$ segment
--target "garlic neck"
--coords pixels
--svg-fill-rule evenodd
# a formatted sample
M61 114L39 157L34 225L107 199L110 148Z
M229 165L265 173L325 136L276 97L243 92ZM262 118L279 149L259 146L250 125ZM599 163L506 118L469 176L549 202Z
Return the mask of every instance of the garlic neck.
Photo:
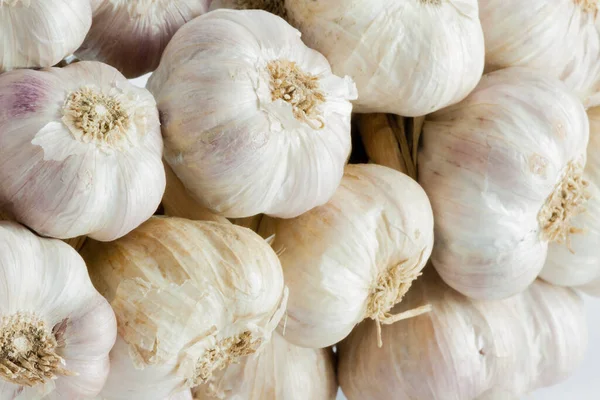
M579 6L583 11L591 14L595 17L597 15L598 9L598 0L574 0L575 4Z
M288 103L292 106L294 117L299 120L308 124L315 129L322 129L325 125L319 107L325 100L325 95L319 88L319 78L316 76L301 70L295 62L284 60L275 60L268 63L267 67L270 77L271 100L274 101L281 99Z
M130 124L130 117L127 111L117 98L103 93L98 89L86 86L69 94L63 109L63 121L69 128L74 138L82 143L94 143L102 147L117 147L125 140Z
M63 324L58 324L62 327L57 331L51 332L43 321L33 314L29 313L18 313L7 316L3 316L0 321L0 378L15 384L25 386L32 386L45 383L59 375L74 375L63 368L64 360L55 352L62 340L61 336L64 332Z
M569 235L575 233L581 233L580 229L576 228L571 225L572 218L585 210L585 205L590 196L587 189L589 184L583 177L583 167L582 163L571 161L567 166L564 176L547 199L545 203L538 214L538 221L541 228L543 240L554 241L561 243L565 242L569 245Z
M422 4L427 5L441 6L442 2L442 0L419 0Z
M260 9L271 13L279 16L285 19L287 16L286 10L284 4L284 0L236 0L236 6L241 9Z

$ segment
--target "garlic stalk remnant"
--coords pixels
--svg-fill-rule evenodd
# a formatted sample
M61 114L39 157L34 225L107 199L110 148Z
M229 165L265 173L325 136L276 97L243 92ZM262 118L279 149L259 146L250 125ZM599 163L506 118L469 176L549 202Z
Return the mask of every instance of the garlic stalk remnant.
M576 92L586 107L600 104L600 35L595 26L598 16L598 0L479 0L481 23L484 31L486 50L486 72L513 66L533 68L544 74L559 78L565 82L570 89Z
M149 92L131 85L115 68L96 62L79 62L63 68L52 68L39 71L23 70L13 71L0 75L0 206L21 222L43 235L64 239L87 235L98 240L113 240L127 233L151 216L159 205L165 186L165 179L162 161L162 140L155 101Z
M95 0L92 26L83 44L76 53L77 57L86 60L96 60L112 65L120 71L128 78L134 78L155 70L159 63L164 49L177 30L187 22L198 16L207 12L210 0Z
M81 45L91 25L91 9L89 0L0 0L0 48L0 72L21 68L51 67L73 52Z
M240 363L230 365L227 369L219 372L212 383L199 386L193 390L195 400L213 400L217 399L238 400L335 400L338 387L334 363L334 356L331 348L321 349L311 349L294 346L278 334L274 333L270 341L261 352L244 358Z
M484 65L484 45L482 29L478 16L478 0L406 0L397 2L386 0L348 0L339 2L333 1L291 0L285 2L288 20L300 30L307 45L323 53L330 63L334 74L351 76L355 80L360 98L354 102L356 113L391 113L406 116L421 116L462 100L475 87L481 76Z
M72 248L59 240L39 238L24 227L14 222L1 221L0 226L0 280L3 284L0 290L0 391L1 399L81 399L94 397L101 389L108 375L109 367L108 354L115 341L116 333L115 316L108 303L93 287L82 259Z
M109 243L88 240L81 252L87 263L93 283L110 302L117 317L119 338L111 354L111 372L101 395L111 400L161 400L181 390L212 381L213 373L260 349L268 340L283 314L287 299L280 262L271 247L254 232L236 225L162 217L153 217L138 228L119 240Z
M349 400L388 400L391 392L397 400L496 400L518 399L537 388L552 385L566 379L582 361L587 345L587 329L582 299L571 289L556 287L539 280L533 283L525 292L501 301L483 301L466 298L445 285L431 269L414 286L396 312L425 303L431 304L432 312L383 328L384 348L378 349L374 343L376 328L372 322L363 322L338 347L339 360L338 375L343 392Z
M582 289L590 294L600 295L600 290L593 288L600 287L600 155L600 108L594 108L587 111L590 123L590 140L587 150L587 161L583 176L588 182L587 191L590 197L586 205L586 212L573 218L573 225L580 229L579 233L570 237L570 247L551 242L549 247L547 260L540 275L543 279L555 285L570 286L584 286Z
M247 217L262 213L286 218L296 216L327 201L333 194L340 181L351 144L350 129L351 100L357 96L353 81L333 76L325 58L302 43L298 32L280 18L261 10L216 10L195 19L179 30L167 47L159 67L149 80L148 86L157 98L165 141L165 159L190 193L201 205L222 216L234 218Z
M341 185L329 202L296 218L287 220L264 217L258 232L265 238L275 234L272 246L279 253L286 283L291 290L286 317L280 325L279 332L291 343L305 347L320 348L335 344L349 334L355 325L367 317L377 321L377 325L390 323L426 311L426 307L417 309L412 313L393 315L390 310L409 289L412 281L418 277L431 252L433 244L433 216L427 196L415 181L396 171L376 164L347 165Z
M476 89L463 102L428 116L423 127L423 146L419 155L419 182L428 194L434 211L436 244L431 261L446 283L463 294L474 298L501 299L522 291L535 279L545 263L549 241L569 247L570 236L577 233L579 227L572 222L573 217L583 211L588 197L587 184L582 175L586 159L589 125L582 103L559 81L528 69L510 68L485 75Z
M279 16L285 19L287 15L286 9L284 4L284 0L213 0L210 4L210 10L213 10L221 8L240 9L258 9L266 11Z

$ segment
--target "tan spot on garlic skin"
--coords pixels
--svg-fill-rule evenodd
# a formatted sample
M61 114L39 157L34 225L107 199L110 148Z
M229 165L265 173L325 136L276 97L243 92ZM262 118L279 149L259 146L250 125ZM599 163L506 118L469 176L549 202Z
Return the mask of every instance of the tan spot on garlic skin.
M32 314L22 312L2 317L0 321L0 378L15 384L23 386L32 386L45 383L58 375L71 376L75 374L63 368L64 360L56 354L56 349L64 344L64 335L67 325L67 320L63 320L50 332L44 321ZM55 334L59 337L58 342Z
M598 0L574 0L574 3L582 8L583 11L589 13L593 14L595 18L596 17L598 12Z
M568 165L564 176L555 188L538 214L538 222L540 225L543 239L549 241L555 241L559 243L566 243L570 250L570 234L582 233L582 230L571 225L572 218L585 211L585 205L590 196L588 190L589 182L583 178L583 164L579 162L571 161Z
M258 9L266 11L279 16L285 19L287 18L287 13L286 9L284 5L284 0L237 0L236 5L238 9Z
M420 0L422 4L428 5L441 6L442 2L442 0Z
M317 76L302 71L296 63L286 60L275 60L267 63L267 69L270 75L271 80L270 84L272 101L280 99L284 100L292 106L294 117L299 120L308 124L315 129L322 129L325 125L318 107L321 104L325 102L325 95L319 88L319 80Z
M68 95L63 110L63 121L69 128L74 138L84 143L94 143L116 147L126 139L126 135L130 125L130 116L118 99L104 94L92 87L84 87Z

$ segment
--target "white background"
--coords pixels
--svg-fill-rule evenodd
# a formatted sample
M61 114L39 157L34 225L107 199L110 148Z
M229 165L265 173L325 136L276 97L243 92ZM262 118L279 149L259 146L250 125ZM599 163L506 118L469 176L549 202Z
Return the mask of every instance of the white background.
M524 400L600 400L600 299L593 298L584 295L589 331L589 347L586 358L582 364L569 379L557 385L547 388L537 390ZM149 75L132 80L133 83L141 87L144 87ZM338 396L339 400L346 399L341 392Z

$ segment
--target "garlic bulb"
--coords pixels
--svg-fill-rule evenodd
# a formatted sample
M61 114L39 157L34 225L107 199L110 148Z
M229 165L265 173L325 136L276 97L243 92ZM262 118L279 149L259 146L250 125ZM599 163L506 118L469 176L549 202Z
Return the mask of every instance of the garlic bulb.
M417 183L405 175L385 167L368 164L347 166L342 183L331 200L326 205L318 207L294 219L285 220L263 217L259 232L264 238L275 234L272 246L280 255L285 281L290 290L287 313L278 330L290 342L299 346L317 348L333 345L348 335L354 326L365 318L372 318L380 324L388 324L412 314L391 315L390 308L401 300L421 271L430 255L433 243L433 216L428 199ZM425 307L414 312L425 312Z
M334 74L349 75L355 80L360 98L354 102L356 113L383 112L409 116L421 116L462 100L476 85L480 78L484 67L484 43L482 30L478 15L478 0L406 0L397 2L386 0L358 0L334 1L288 0L285 4L289 21L300 30L307 45L323 53L330 63Z
M587 161L583 176L588 182L587 190L590 196L586 206L586 212L576 216L573 220L573 225L582 230L571 236L570 247L553 243L549 246L548 257L540 276L545 280L555 285L570 286L578 286L588 284L595 285L600 284L600 155L600 108L593 108L588 111L590 126L590 140L587 150Z
M176 31L187 22L200 15L207 12L209 0L96 0L94 5L93 20L91 28L81 47L76 53L77 57L86 60L96 60L112 65L129 78L134 78L155 70L159 63L164 49Z
M0 0L0 48L0 73L13 69L22 68L51 67L76 50L82 43L91 25L91 9L89 0Z
M341 79L331 74L329 65L323 56L303 45L297 31L280 18L260 10L235 11L231 10L216 10L195 19L179 30L167 47L159 67L149 80L149 87L157 99L165 142L165 159L190 193L201 205L222 216L236 218L265 213L280 217L293 217L324 203L332 196L343 174L343 168L350 151L350 128L351 100L356 96L355 86L349 78Z
M63 68L53 68L40 71L18 70L0 75L0 188L0 206L21 222L43 235L64 239L84 235L100 240L113 240L129 232L151 216L159 205L165 186L164 168L161 161L162 145L158 115L154 100L149 92L132 85L112 67L96 62L79 62Z
M275 333L269 342L261 352L244 358L239 364L233 364L223 371L219 372L214 381L209 384L201 385L194 389L194 399L199 400L223 399L234 400L334 400L338 389L334 364L334 356L331 348L321 349L309 349L295 346L289 343L279 335Z
M2 221L0 225L0 347L0 398L25 400L34 399L82 399L94 397L102 388L109 370L108 354L115 341L116 331L115 316L108 303L93 287L82 259L72 248L58 240L39 238L18 223Z
M587 106L600 104L600 37L595 25L598 9L598 0L479 0L481 23L484 31L486 50L486 72L513 66L518 66L532 68L551 76L564 80L568 87L576 92Z
M397 307L397 312L425 303L430 303L433 309L430 313L383 328L384 348L378 349L375 341L376 329L372 322L363 322L338 347L338 376L342 389L348 400L387 400L393 392L395 400L499 400L518 399L537 388L552 385L567 378L583 359L587 344L587 329L582 299L571 289L556 287L537 280L528 290L508 299L494 302L468 299L446 286L435 274L427 273L413 287L402 304Z
M549 242L557 242L566 247L575 226L571 219L586 208L587 184L582 174L586 158L585 152L589 134L588 120L580 101L559 81L524 68L509 68L485 75L476 89L461 103L428 116L423 127L423 145L419 155L419 181L429 196L435 216L435 246L432 256L432 263L446 283L463 294L474 298L499 299L513 295L523 290L535 279L545 262Z
M94 285L110 302L117 317L119 338L111 354L111 372L101 395L109 400L161 400L177 392L211 380L212 373L259 349L268 340L283 314L287 299L280 263L272 248L254 232L228 223L202 222L175 218L153 217L138 228L119 240L109 243L88 240L81 252L88 266Z

